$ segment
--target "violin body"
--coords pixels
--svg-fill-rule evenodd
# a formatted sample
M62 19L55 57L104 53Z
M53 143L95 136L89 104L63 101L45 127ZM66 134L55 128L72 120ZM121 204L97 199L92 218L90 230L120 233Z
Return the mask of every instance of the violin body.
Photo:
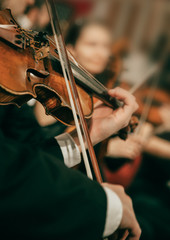
M152 103L152 104L149 110L147 118L147 121L151 123L155 126L161 125L163 122L159 112L159 108L164 104L170 104L170 95L167 91L160 89L156 89L154 93L153 99L151 99ZM148 95L150 95L151 90L150 87L145 87L147 88L140 89L140 90L136 92L137 101L139 105L139 107L136 113L139 115L141 115L143 111L146 106L146 99Z

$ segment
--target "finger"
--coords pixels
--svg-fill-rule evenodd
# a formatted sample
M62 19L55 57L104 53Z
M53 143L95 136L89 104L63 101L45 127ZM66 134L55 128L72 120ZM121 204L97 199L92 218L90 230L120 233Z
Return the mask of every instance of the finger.
M118 87L117 88L109 90L108 92L110 96L115 97L119 100L123 101L125 105L133 105L136 111L138 105L137 104L134 96L125 90Z
M129 106L128 105L126 109L125 105L123 108L121 107L114 111L110 116L110 121L113 121L117 120L118 124L120 123L121 124L121 128L124 128L128 126L131 116L133 112L133 109Z
M129 155L129 159L134 160L136 156L137 155L133 152L131 152L127 155ZM129 162L132 163L134 161Z
M104 103L100 100L99 100L94 104L94 108L96 108Z
M125 239L128 240L139 240L140 238L140 234L136 234L134 235L130 235Z
M130 235L125 239L128 240L139 240L140 239L140 235L130 236Z
M136 148L134 148L134 155L136 156L140 155L142 148L140 146L136 146Z
M126 240L129 234L129 231L127 230L122 230L122 232L119 236L119 240Z
M141 235L141 231L140 227L138 223L136 223L132 226L135 226L130 230L129 231L129 236L128 234L127 240L139 240Z

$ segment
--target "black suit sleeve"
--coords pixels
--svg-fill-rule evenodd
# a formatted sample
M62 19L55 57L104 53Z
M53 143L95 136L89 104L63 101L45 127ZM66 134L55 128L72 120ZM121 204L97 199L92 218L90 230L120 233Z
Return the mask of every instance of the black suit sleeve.
M106 196L103 190L98 183L90 180L85 176L75 170L69 169L65 166L62 160L62 155L59 147L54 139L42 139L39 143L36 141L17 141L12 137L4 135L4 130L0 129L0 220L0 230L1 239L31 239L51 240L55 239L62 240L66 239L83 240L96 240L101 238L104 229L106 209Z

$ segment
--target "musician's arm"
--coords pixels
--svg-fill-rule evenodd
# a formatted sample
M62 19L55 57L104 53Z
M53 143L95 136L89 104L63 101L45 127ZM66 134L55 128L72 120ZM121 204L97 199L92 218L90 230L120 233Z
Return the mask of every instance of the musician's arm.
M166 159L170 159L170 142L166 140L160 138L156 136L152 136L154 137L151 137L145 146L144 151L154 155L158 157L164 158Z
M131 200L129 197L124 191L123 187L117 185L104 183L102 185L106 195L106 199L107 203L106 212L105 225L103 233L103 237L109 236L110 235L114 232L115 232L117 228L124 229L129 229L129 239L138 240L140 236L141 232L139 225L135 217L133 208ZM69 141L70 143L67 149L70 149L68 153L65 155L67 159L68 155L69 157L69 162L74 162L74 154L76 154L75 160L79 155L79 148L75 146L76 144L72 138L71 137ZM64 135L62 137L63 140L61 141L61 137L59 141L58 140L59 145L62 146L61 142L64 141ZM61 151L65 150L61 147ZM73 151L71 151L72 147L73 145ZM66 139L68 135L65 135ZM66 159L64 159L64 160L66 164ZM71 157L73 159L70 161Z
M107 206L106 219L104 231L103 236L105 237L112 234L118 227L120 224L122 216L122 205L120 200L116 193L115 193L108 188L107 187L103 187L105 191L107 198ZM64 161L64 162L68 167L72 167L80 163L81 161L81 157L80 152L78 147L73 139L70 134L66 133L65 133L56 137L56 139L59 145L63 155Z

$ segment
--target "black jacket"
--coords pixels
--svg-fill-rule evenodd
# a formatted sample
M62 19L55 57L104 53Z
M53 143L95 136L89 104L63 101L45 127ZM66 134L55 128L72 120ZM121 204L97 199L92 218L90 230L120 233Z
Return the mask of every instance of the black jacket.
M14 106L0 106L0 239L21 239L62 240L66 239L83 240L96 240L101 238L104 229L106 209L106 196L103 190L98 183L90 180L82 174L72 169L68 169L64 164L60 149L54 138L48 139L44 134L41 127L38 125L30 108L25 105L20 109Z

